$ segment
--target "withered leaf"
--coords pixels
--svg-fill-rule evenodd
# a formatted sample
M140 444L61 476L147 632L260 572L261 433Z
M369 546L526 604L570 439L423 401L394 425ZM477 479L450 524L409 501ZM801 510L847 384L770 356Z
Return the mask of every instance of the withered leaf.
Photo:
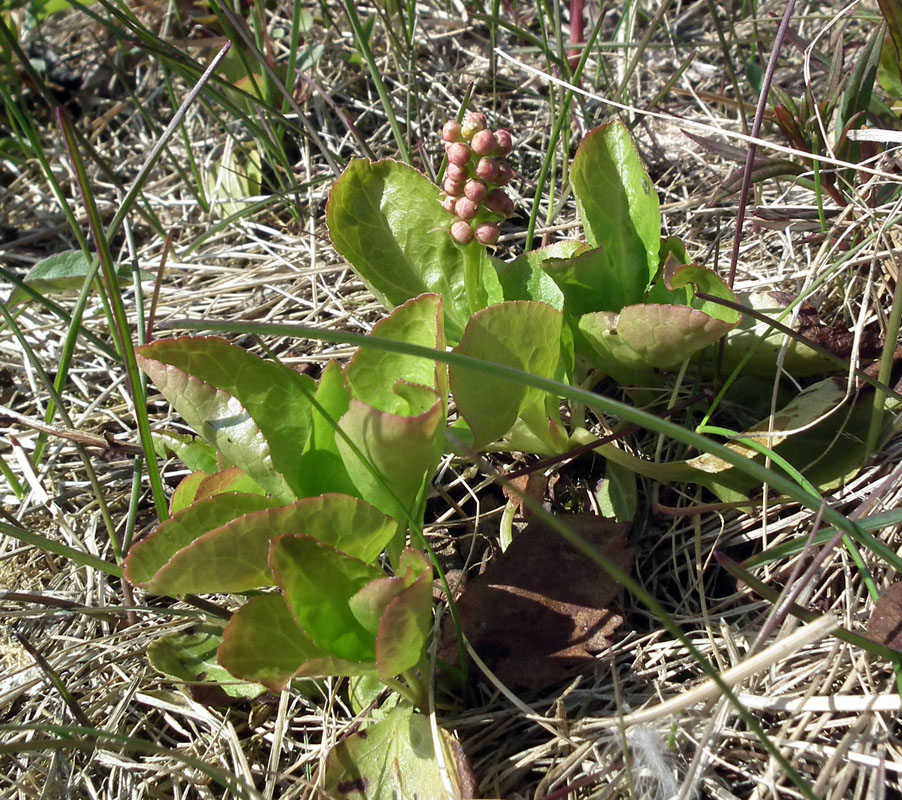
M868 623L867 631L870 638L888 647L902 651L902 580L890 585L876 603Z
M512 545L479 576L470 581L457 602L458 616L464 633L480 657L506 685L538 690L568 680L578 668L594 663L593 655L609 647L612 635L624 620L608 607L621 590L594 562L574 549L555 532L533 516L525 530L514 537ZM586 513L561 517L570 528L622 570L629 572L633 553L625 538L630 526ZM457 656L456 632L450 623L442 631L440 657L453 663Z
M816 309L811 303L805 301L799 306L796 329L803 337L828 350L835 355L845 359L852 354L855 341L855 332L838 325L827 325L822 322ZM882 348L882 337L876 325L868 325L861 333L859 342L858 357L865 359L875 358L880 355ZM787 307L792 301L791 295L775 291L768 293Z

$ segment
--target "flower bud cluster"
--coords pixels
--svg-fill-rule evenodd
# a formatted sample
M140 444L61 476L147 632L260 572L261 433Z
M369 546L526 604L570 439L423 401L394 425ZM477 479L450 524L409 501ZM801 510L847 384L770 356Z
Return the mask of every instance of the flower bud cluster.
M513 203L503 188L513 178L513 172L505 157L512 151L512 137L506 129L488 130L485 114L477 112L468 112L461 122L449 121L443 126L442 133L448 164L442 188L444 195L442 201L443 208L456 218L449 228L452 239L461 244L467 244L474 239L485 245L495 244L499 236L501 222L515 213Z

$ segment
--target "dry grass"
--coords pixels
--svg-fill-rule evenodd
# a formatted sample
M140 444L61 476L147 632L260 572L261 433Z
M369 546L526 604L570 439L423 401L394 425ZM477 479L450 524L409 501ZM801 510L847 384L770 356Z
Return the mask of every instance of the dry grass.
M0 798L233 797L190 759L197 759L256 788L267 798L309 797L326 749L354 723L338 684L328 682L318 696L288 695L224 708L203 706L148 668L143 651L161 632L194 621L196 608L137 595L133 609L118 580L4 537L0 539L0 587L11 594L2 601L0 720L7 726L0 739ZM457 734L474 765L482 797L780 798L801 796L728 703L713 698L674 712L663 704L704 680L690 653L641 608L628 605L621 640L599 658L595 673L542 696L511 697L483 682L470 706L438 709L440 723ZM164 241L141 217L117 244L117 257L153 274L164 268L155 319L215 316L368 329L383 313L330 247L322 210L334 172L310 139L298 140L291 202L277 198L205 237L225 213L219 206L206 213L173 167L188 164L187 141L202 172L210 173L241 131L198 104L145 188L144 199L174 242L164 257ZM831 799L895 797L902 793L898 684L890 665L834 638L820 635L788 652L768 651L772 659L733 687L817 796ZM741 589L712 561L715 549L743 556L812 531L812 514L787 506L760 507L754 515L692 507L711 501L694 488L646 486L646 517L634 533L636 574L721 673L786 640L801 624L780 616L761 640L772 605ZM463 3L430 1L419 8L414 62L399 63L377 24L373 45L400 114L412 89L409 140L417 145L414 160L429 170L438 165L437 129L475 81L474 103L519 133L520 207L528 209L552 124L547 81L492 53L485 24L462 13ZM840 267L841 248L812 239L797 225L780 230L748 223L740 249L736 288L774 287L795 295L810 292L825 320L853 328L886 321L898 272L899 245L888 223L899 209L870 203L861 188L849 192L850 211L830 217L829 242L866 242ZM25 37L36 53L48 48L86 84L75 100L82 113L78 125L126 189L173 109L158 62L135 50L116 49L104 28L70 11ZM21 420L42 421L48 396L16 339L0 330L0 404L21 416L3 416L0 453L27 490L21 500L4 490L4 515L27 529L114 561L101 513L71 440L52 436L39 464L29 461L39 434ZM684 136L674 123L635 115L637 140L661 195L666 232L681 235L692 257L725 273L736 214L734 199L710 206L713 189L735 168ZM707 2L696 2L669 10L628 85L628 105L644 109L694 46L699 56L656 109L730 132L743 131L735 106L715 98L732 96ZM313 74L322 92L307 86L299 101L327 148L344 158L361 153L323 96L339 104L377 156L394 153L389 127L365 70L353 63L353 42L338 29L316 27L307 39L324 47ZM37 162L0 157L0 263L16 274L74 242ZM135 443L132 403L120 365L99 348L80 343L64 398L75 429ZM796 601L861 632L874 606L846 550L835 548ZM871 512L900 507L902 484L883 482L902 455L897 437L856 478L830 496L832 505L846 513L871 500ZM156 520L145 482L132 505L132 457L91 458L119 535L133 506L137 536ZM66 327L34 303L17 319L34 353L48 371L59 361ZM541 203L539 235L553 237L575 226L576 214L558 173ZM815 195L791 180L760 183L755 203L774 209L812 209ZM744 45L759 37L768 50L781 5L767 3L728 32ZM615 39L636 42L645 28L617 33L615 9L605 21L603 63L615 85L627 62ZM81 209L55 127L35 110L40 136L75 209ZM347 352L288 339L266 342L287 363L322 362ZM806 81L804 56L787 44L775 85L798 98ZM84 725L127 738L52 744L39 725ZM481 498L479 532L494 537L493 502L464 464L445 472L445 485L468 481ZM808 39L830 34L835 8L805 3L794 25ZM572 122L571 141L614 112L598 100L582 99ZM872 28L861 5L849 8L845 40L852 54ZM91 177L101 210L111 215L120 199L111 180L94 167ZM145 25L168 37L171 9L143 4L135 9ZM545 63L507 34L497 45L528 65L544 71ZM92 298L85 313L84 326L108 341L104 309ZM756 573L779 590L796 563L791 558ZM501 256L522 247L525 218L506 228ZM154 428L175 427L164 401L151 395ZM881 588L894 578L885 563L862 553ZM475 520L452 514L441 532L471 530ZM185 471L174 461L163 466L165 483L173 487ZM477 511L460 486L450 489L466 515ZM617 719L638 709L651 709L645 720L628 726ZM888 152L870 165L893 174L895 158ZM900 546L896 527L876 532L894 550ZM71 699L53 686L49 673L59 676ZM497 88L486 79L497 62ZM763 138L783 142L769 126Z

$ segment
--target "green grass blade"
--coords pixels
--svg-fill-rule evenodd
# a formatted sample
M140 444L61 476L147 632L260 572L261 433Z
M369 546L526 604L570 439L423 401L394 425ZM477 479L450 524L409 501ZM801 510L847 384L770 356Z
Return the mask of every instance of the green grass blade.
M72 561L77 564L94 569L116 578L122 578L122 568L85 551L76 549L62 543L0 520L0 533L37 548L44 552L50 553Z
M141 374L137 366L128 317L119 286L108 237L113 235L105 231L89 185L89 180L79 153L72 126L64 114L58 113L58 121L75 174L86 210L105 281L107 295L111 304L114 324L112 328L122 355L131 391L138 431L148 468L148 475L158 517L162 521L168 517L168 505L151 435Z

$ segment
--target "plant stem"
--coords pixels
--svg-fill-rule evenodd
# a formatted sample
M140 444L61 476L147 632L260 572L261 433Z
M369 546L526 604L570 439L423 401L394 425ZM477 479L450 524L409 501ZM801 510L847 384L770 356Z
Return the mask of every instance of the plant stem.
M422 711L427 712L429 707L428 693L427 688L423 680L415 670L411 669L404 672L402 676L405 682L415 697L415 706Z
M902 281L896 279L893 300L885 335L885 340L881 357L878 375L878 380L885 385L890 384L894 363L895 347L902 322ZM887 393L878 389L875 393L873 400L873 406L867 439L866 452L875 453L878 448L883 430L884 414L888 397Z
M418 689L407 684L395 678L391 679L384 679L383 682L386 686L409 702L416 708L422 710L426 707L421 703L425 697L421 681Z
M469 310L471 315L486 307L487 301L484 290L481 284L481 267L483 255L483 245L474 241L463 247L464 257L464 283Z

